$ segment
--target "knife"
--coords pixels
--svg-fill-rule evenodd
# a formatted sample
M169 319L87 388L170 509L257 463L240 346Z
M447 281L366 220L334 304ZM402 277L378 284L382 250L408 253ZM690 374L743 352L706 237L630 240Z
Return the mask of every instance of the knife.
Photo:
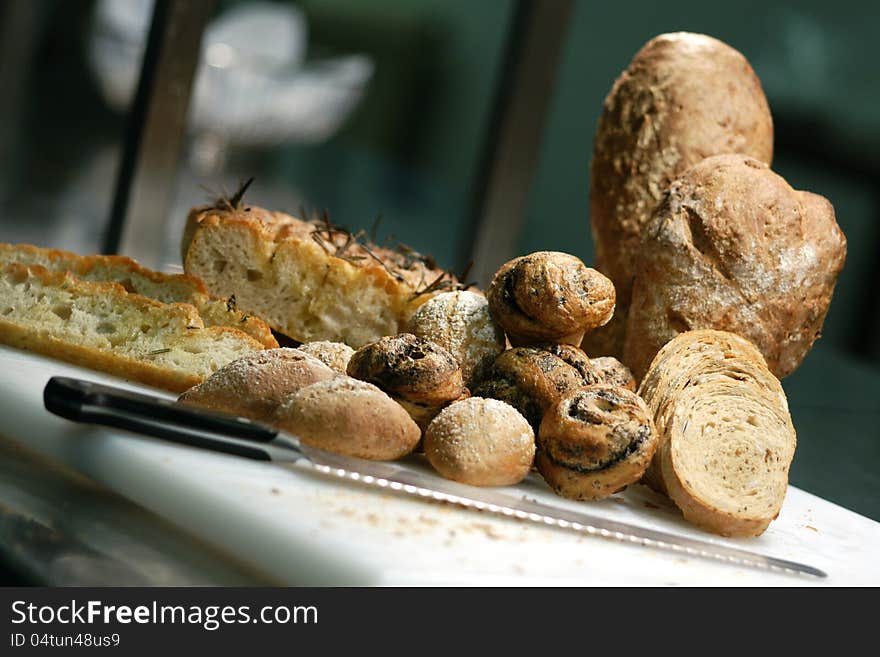
M70 420L118 428L192 446L263 461L292 462L328 476L427 499L449 503L471 509L691 556L718 560L736 565L821 578L828 577L824 571L808 565L599 517L583 511L572 511L489 489L470 486L408 469L398 463L373 461L331 453L304 444L295 436L247 419L179 404L169 399L141 394L84 380L53 376L44 388L44 405L48 411Z

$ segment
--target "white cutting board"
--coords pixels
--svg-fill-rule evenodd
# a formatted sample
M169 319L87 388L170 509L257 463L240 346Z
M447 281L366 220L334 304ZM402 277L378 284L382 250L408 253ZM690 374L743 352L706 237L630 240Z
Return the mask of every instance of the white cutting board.
M830 574L825 580L747 568L650 549L406 497L327 479L312 473L171 444L118 431L75 424L49 414L42 406L42 388L51 375L74 376L155 393L151 390L30 353L0 346L0 433L68 465L177 524L182 529L255 566L280 585L568 585L651 586L660 585L723 586L880 585L880 524L791 486L779 518L757 539L723 539L691 527L666 499L639 485L601 502L579 503L556 497L536 475L508 492L626 522L810 564Z

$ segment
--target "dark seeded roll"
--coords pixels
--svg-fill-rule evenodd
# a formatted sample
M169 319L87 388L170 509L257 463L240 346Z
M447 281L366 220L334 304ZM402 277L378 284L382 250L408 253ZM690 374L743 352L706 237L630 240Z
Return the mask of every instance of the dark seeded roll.
M506 350L496 358L487 377L473 391L475 396L497 399L511 405L525 417L536 432L546 409L556 402L564 392L581 387L587 383L579 370L558 356L544 349L532 347L520 347Z
M357 350L349 361L347 372L349 376L371 383L385 392L406 409L422 430L448 403L468 397L469 393L463 382L462 372L458 362L447 350L432 342L407 333L384 337Z
M628 389L603 384L585 387L567 393L545 413L538 432L535 465L552 489L561 496L580 500L601 499L639 480L649 465L657 447L657 436L649 410L640 397Z

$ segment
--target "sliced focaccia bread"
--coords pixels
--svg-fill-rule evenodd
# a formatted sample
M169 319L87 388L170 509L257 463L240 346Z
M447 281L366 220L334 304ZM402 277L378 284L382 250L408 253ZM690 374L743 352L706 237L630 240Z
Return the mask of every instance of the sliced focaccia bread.
M638 391L653 412L660 443L645 481L653 487L666 492L691 522L716 533L732 536L760 535L779 513L787 489L789 468L795 452L796 436L782 387L755 346L742 338L727 332L706 330L683 333L658 352Z
M44 354L79 365L175 392L181 392L199 383L222 366L245 355L264 348L261 343L241 331L221 326L205 327L195 308L187 304L166 304L126 291L120 284L87 282L66 271L53 273L39 265L0 264L0 342Z
M239 309L260 316L275 330L300 342L321 341L344 342L355 349L403 330L414 310L437 292L454 288L457 282L453 276L437 268L431 259L407 250L392 250L375 245L359 234L354 235L325 221L305 221L284 213L228 202L224 205L196 208L190 212L182 243L185 271L203 280L213 295L236 298Z
M243 331L262 343L267 348L278 347L277 342L268 325L259 318L245 314L236 308L234 300L220 300L211 298L203 282L196 277L184 274L166 274L143 267L133 259L123 256L101 255L84 256L65 251L41 248L29 245L17 245L0 243L0 263L15 262L26 265L39 265L50 271L68 271L84 281L118 283L128 291L166 303L186 303L195 306L206 326L225 326Z

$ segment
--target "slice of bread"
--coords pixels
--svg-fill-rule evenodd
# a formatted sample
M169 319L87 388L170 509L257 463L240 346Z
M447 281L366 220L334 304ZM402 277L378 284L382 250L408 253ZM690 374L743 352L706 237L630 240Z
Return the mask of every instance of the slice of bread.
M686 519L710 531L727 536L759 536L780 511L787 488L789 470L796 447L796 436L781 383L771 373L758 349L745 339L728 332L706 330L683 333L660 349L638 391L653 412L660 443L644 482L666 492L681 510Z
M355 348L401 331L416 308L436 293L456 284L454 277L437 268L431 260L408 251L400 252L383 248L326 222L304 221L283 213L271 212L254 206L228 205L224 207L195 208L190 212L182 244L185 271L203 280L213 295L235 297L239 309L260 316L275 330L300 342L321 341L343 342Z
M0 263L15 262L26 265L38 265L55 272L68 271L84 281L118 283L128 291L166 303L185 303L195 306L206 326L225 326L243 331L262 343L267 348L277 348L278 344L268 325L259 318L243 313L235 307L234 300L222 300L212 299L204 283L194 276L183 274L166 274L145 268L130 258L122 256L94 255L84 256L65 251L41 248L30 245L16 245L0 243Z
M219 368L236 359L263 348L263 344L238 330L220 326L205 327L194 306L180 303L166 304L128 291L120 284L83 281L67 271L52 272L42 266L13 263L0 264L0 342L44 354L79 365L175 392L181 392L199 383Z

